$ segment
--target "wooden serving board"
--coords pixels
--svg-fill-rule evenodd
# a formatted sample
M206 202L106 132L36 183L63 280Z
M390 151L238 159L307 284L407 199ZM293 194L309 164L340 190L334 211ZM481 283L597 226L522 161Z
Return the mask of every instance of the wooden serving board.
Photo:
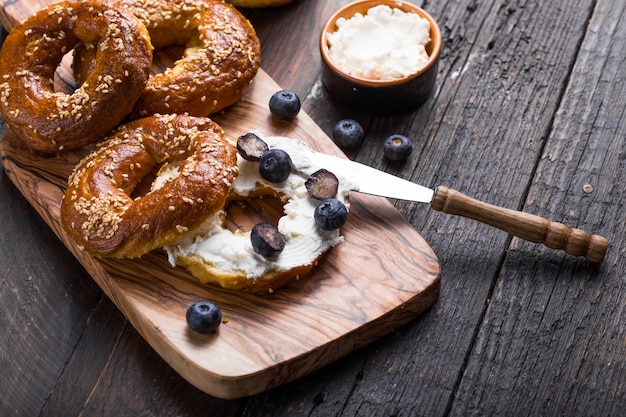
M392 331L417 316L436 301L439 293L440 268L439 261L427 243L385 198L356 194L352 194L349 220L342 230L346 241L330 250L308 276L268 295L255 295L230 291L200 283L184 269L170 267L163 250L156 250L136 260L98 259L80 251L65 232L60 221L60 204L70 171L88 150L75 151L52 157L43 157L31 154L9 129L0 143L0 153L5 172L50 227L145 339L173 368L192 384L208 394L227 399L255 394L305 375ZM275 123L266 107L270 96L280 88L262 69L241 101L214 118L233 139L251 130L297 138L326 153L343 155L313 120L301 112L294 123ZM205 336L191 332L186 325L185 311L193 302L207 299L215 302L228 320L215 334ZM31 3L17 1L3 9L3 22L9 22L9 27L44 5L45 1ZM73 82L64 62L58 71L57 88L68 90ZM168 56L161 56L161 63L167 64Z

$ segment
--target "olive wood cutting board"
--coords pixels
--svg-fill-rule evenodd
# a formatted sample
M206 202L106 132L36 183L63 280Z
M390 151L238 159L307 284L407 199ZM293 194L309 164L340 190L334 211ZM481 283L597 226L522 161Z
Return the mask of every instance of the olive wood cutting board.
M227 399L255 394L305 375L398 328L431 306L439 295L440 265L436 255L420 235L385 198L352 193L350 217L342 230L345 241L328 252L309 275L272 293L257 295L231 291L200 283L184 269L170 266L164 251L159 249L134 260L100 259L79 250L64 230L60 221L60 205L68 177L75 165L90 149L84 149L50 157L35 155L28 151L10 129L0 143L1 162L7 175L63 243L145 339L173 368L192 384L208 394ZM274 122L267 107L270 95L281 88L261 69L240 102L213 117L232 139L253 130L300 139L319 151L344 156L315 122L302 111L293 123ZM227 320L213 335L200 335L188 330L184 312L193 302L208 299L218 304ZM230 211L231 224L249 225L254 223L255 216L266 217L268 212L281 216L281 207L270 201L257 201ZM3 24L8 28L45 5L45 1L21 2L7 3L2 13ZM55 82L58 90L72 91L73 80L64 61L59 68ZM155 55L155 62L170 66L172 51Z

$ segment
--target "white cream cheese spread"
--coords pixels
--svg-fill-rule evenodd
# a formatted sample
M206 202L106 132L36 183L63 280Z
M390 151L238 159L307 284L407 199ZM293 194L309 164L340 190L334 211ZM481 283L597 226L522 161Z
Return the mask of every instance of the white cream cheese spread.
M329 47L329 57L335 65L341 68L349 74L358 77L377 80L388 80L400 78L416 73L425 65L429 58L425 48L430 41L430 26L429 21L414 13L383 5L370 8L365 15L358 13L349 19L339 18L336 23L337 27L336 31L327 35Z
M240 173L233 182L231 189L232 194L243 197L260 188L270 188L284 196L287 201L283 208L284 214L279 220L277 228L285 236L286 244L284 249L276 258L266 258L256 253L252 248L249 232L227 230L223 225L225 210L221 211L205 222L198 232L164 248L167 252L170 263L175 266L179 257L199 257L211 267L222 271L245 274L249 279L257 278L269 273L286 271L302 265L310 265L326 251L341 242L343 238L338 230L326 231L319 228L314 221L314 211L318 201L309 196L305 183L310 174L323 167L313 166L306 156L306 145L296 140L282 137L269 137L257 132L253 132L266 142L270 148L279 148L288 153L294 165L293 171L285 182L277 184L269 183L258 174L258 162L248 162L238 155L238 165ZM349 207L350 184L336 173L339 180L339 188L336 198ZM164 178L172 174L160 173Z

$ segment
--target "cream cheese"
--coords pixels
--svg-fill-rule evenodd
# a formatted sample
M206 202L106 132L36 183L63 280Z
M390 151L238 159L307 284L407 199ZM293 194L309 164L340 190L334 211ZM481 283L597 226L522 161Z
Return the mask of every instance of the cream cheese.
M358 13L349 19L339 18L336 23L337 27L336 31L327 35L329 47L329 57L333 63L351 75L363 78L378 80L389 80L401 78L416 73L425 65L429 58L425 48L430 41L430 25L428 21L415 13L407 12L384 5L379 5L369 9L365 15Z
M286 243L284 250L275 258L269 259L257 254L252 248L250 240L250 232L233 232L223 227L224 211L220 211L204 223L198 232L164 248L168 254L169 261L174 267L179 257L201 257L208 265L221 270L245 274L250 280L275 271L280 272L290 270L298 266L309 265L327 250L343 241L339 231L325 231L317 227L313 216L317 201L309 196L305 183L310 174L323 167L313 166L306 156L305 145L295 139L265 136L258 132L254 132L272 148L280 148L289 154L295 168L287 180L279 184L273 184L264 180L258 173L258 163L246 161L238 155L239 176L233 181L231 193L244 197L260 187L272 188L289 199L283 207L284 215L279 220L277 227L285 237ZM339 189L336 198L341 201L349 208L349 197L351 185L337 174L339 181Z

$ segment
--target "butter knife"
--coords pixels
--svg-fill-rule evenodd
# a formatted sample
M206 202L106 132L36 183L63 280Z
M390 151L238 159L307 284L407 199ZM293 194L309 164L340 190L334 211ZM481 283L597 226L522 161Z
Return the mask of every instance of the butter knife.
M436 190L414 183L354 161L317 152L310 152L311 164L328 170L347 179L356 185L353 191L392 198L427 203L434 209L448 214L457 215L479 221L531 242L541 243L550 248L564 251L570 255L583 256L590 262L599 263L604 259L608 245L608 240L602 236L590 234L580 229L567 227L561 223L549 221L539 216L486 203L472 198L452 189L442 186L437 187Z

